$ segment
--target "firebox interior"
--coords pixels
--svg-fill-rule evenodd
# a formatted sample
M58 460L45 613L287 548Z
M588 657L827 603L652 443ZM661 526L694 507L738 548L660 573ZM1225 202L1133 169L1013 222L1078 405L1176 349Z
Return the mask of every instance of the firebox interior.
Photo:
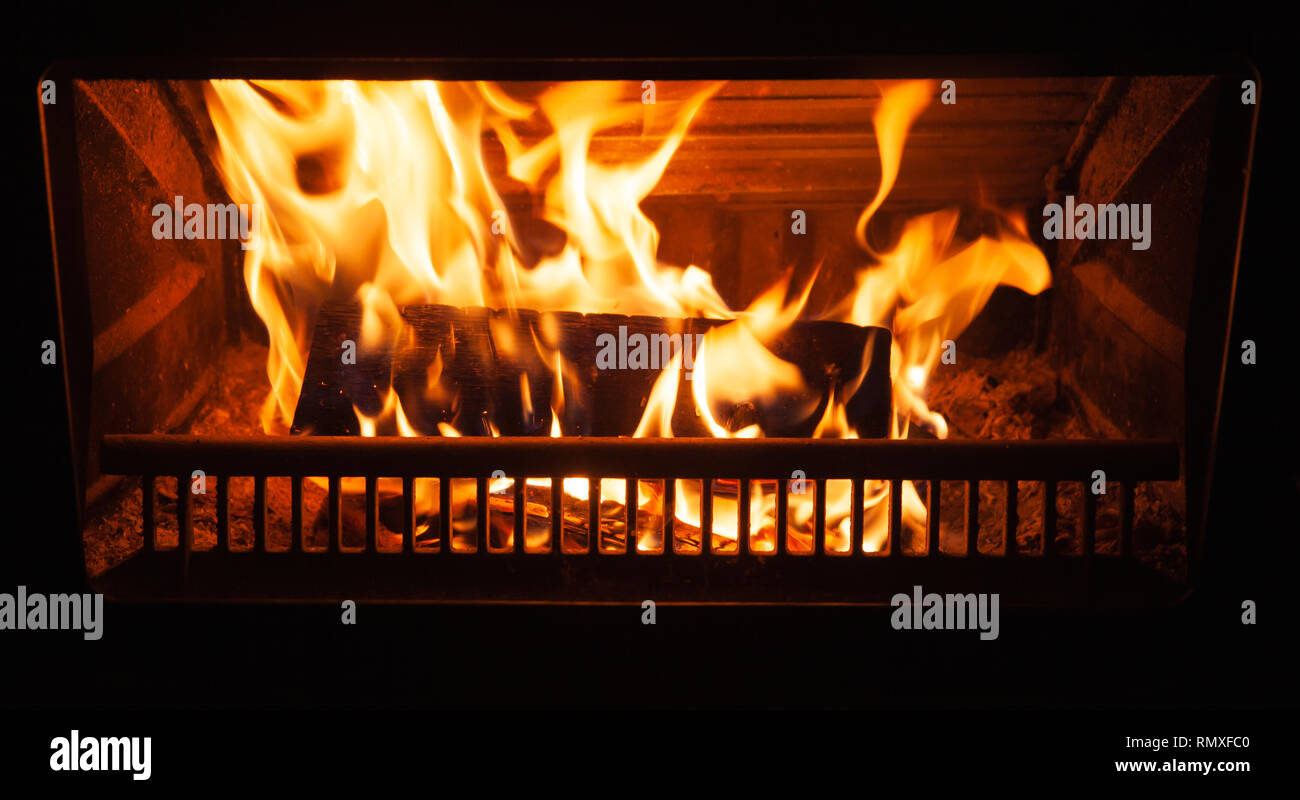
M86 305L85 358L71 377L75 438L84 451L86 569L98 584L123 597L244 599L333 596L340 586L386 601L637 601L649 586L670 602L881 602L911 578L973 589L1005 579L1004 603L1157 602L1175 599L1191 580L1187 438L1204 399L1186 367L1206 248L1226 235L1199 224L1233 194L1223 177L1228 76L1170 75L886 81L835 78L570 82L76 79L65 132L47 142L61 278ZM1140 249L1130 238L1051 235L1052 208L1132 206L1149 209ZM613 345L611 370L600 363L601 334Z

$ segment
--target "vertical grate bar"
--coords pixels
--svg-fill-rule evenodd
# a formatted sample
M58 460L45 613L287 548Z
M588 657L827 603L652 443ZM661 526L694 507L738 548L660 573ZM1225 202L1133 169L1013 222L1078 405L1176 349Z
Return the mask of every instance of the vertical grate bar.
M147 475L141 477L142 499L142 524L143 548L147 553L155 550L156 513L155 508L156 499L155 476Z
M329 529L326 552L342 552L342 504L341 477L337 475L330 475L328 479L328 499Z
M667 476L664 480L664 511L663 515L664 523L664 548L663 553L667 556L675 554L675 479Z
M438 479L439 493L438 542L440 554L448 554L452 552L452 520L451 481L450 477L440 475ZM414 497L412 503L410 514L412 530L414 528Z
M638 489L637 480L633 478L627 478L625 484L625 552L629 555L637 554L636 540L638 497Z
M712 479L706 477L701 480L701 542L700 546L702 554L712 555L715 550L712 532L713 510Z
M738 553L754 554L750 516L750 499L751 483L748 478L741 478L738 485L737 514L737 521Z
M487 555L489 551L488 508L489 501L488 480L487 476L478 476L476 480L475 502L476 516L476 537L475 554L482 556Z
M216 493L216 505L217 525L215 551L229 551L229 477L224 473L217 478Z
M852 483L851 500L852 505L851 514L851 531L850 554L855 555L863 553L864 523L864 481L859 478L854 478Z
M814 481L815 491L814 550L814 555L826 555L826 479L818 478Z
M1057 507L1056 503L1057 493L1057 486L1054 480L1047 480L1044 484L1044 516L1043 539L1043 551L1045 555L1052 556L1057 555L1056 538Z
M589 478L588 495L588 546L586 552L590 553L594 550L597 554L601 551L600 500L601 479L597 477Z
M365 527L365 540L364 551L370 553L377 552L378 487L378 476L366 476Z
M192 550L193 540L193 493L188 477L181 473L177 478L177 517L178 545L187 554Z
M551 553L558 556L563 553L564 519L563 514L563 477L558 475L552 475L551 483Z
M932 557L940 554L940 480L932 479L928 481L927 494L927 555Z
M268 548L266 531L267 525L267 476L257 474L254 478L254 492L253 523L254 539L253 548L254 552L267 552Z
M979 511L979 480L967 480L966 486L965 528L966 532L966 557L974 557L978 555Z
M1018 499L1018 481L1009 479L1006 483L1006 511L1004 523L1004 553L1008 556L1016 555L1018 551L1017 538L1017 533L1019 522Z
M902 542L902 481L898 479L891 479L889 493L889 525L890 557L901 557L903 553Z
M1119 510L1120 528L1120 551L1121 557L1127 558L1131 556L1133 551L1133 545L1132 541L1134 514L1134 483L1127 480L1120 484Z
M303 477L295 474L291 479L291 544L290 548L292 552L305 552L303 530Z
M778 479L777 483L776 530L776 543L775 556L785 556L787 549L788 523L788 496L789 488L787 479Z
M524 553L526 549L525 542L526 520L527 510L525 496L525 479L517 475L514 479L513 505L514 509L514 545L513 549L515 553Z
M405 475L402 478L402 491L403 509L402 514L403 552L409 554L414 552L416 529L415 496L415 476ZM450 505L440 506L440 517L449 521L450 517Z

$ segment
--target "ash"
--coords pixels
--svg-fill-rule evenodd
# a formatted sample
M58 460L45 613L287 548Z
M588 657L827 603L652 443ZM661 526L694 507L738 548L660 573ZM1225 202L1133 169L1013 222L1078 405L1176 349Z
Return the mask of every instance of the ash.
M927 401L931 408L943 414L949 423L949 439L1065 439L1120 438L1116 430L1093 413L1051 365L1048 355L1021 348L995 358L962 357L957 365L940 365L932 372ZM1177 582L1186 580L1186 539L1182 482L1175 484L1139 484L1134 496L1134 554ZM1078 554L1081 544L1084 482L1058 483L1055 545L1057 553ZM1044 484L1035 480L1018 482L1019 521L1015 533L1019 552L1042 553ZM1005 482L981 481L978 550L997 553L1004 547ZM964 484L944 481L940 491L940 550L961 553L964 548ZM1114 485L1098 499L1095 541L1098 553L1118 554L1120 545L1118 490ZM923 498L927 488L917 487Z

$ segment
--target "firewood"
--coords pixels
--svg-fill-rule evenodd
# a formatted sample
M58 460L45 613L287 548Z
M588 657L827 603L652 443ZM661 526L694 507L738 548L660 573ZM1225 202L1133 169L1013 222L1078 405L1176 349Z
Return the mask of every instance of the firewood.
M562 359L564 405L560 425L563 435L628 436L636 431L651 390L668 360L653 351L649 368L600 369L597 364L600 337L607 333L622 345L636 335L694 337L728 321L709 319L671 319L563 312L497 311L436 306L409 306L402 310L405 327L390 344L359 352L355 364L342 363L344 341L360 342L361 311L357 306L325 305L320 312L293 427L295 433L354 435L361 431L355 410L374 418L382 412L390 384L397 392L405 417L418 432L434 436L443 422L465 435L490 435L494 430L501 435L548 435L551 431L556 358ZM822 399L809 414L805 397L765 397L741 403L717 418L734 431L757 422L768 436L810 436L820 419L830 393L841 402L850 384L858 385L847 404L848 417L863 437L885 437L891 405L889 377L889 330L825 321L799 321L767 346L775 355L797 366L807 387ZM677 435L707 436L710 432L695 412L691 381L681 380L672 424ZM865 377L857 381L866 354L870 361ZM526 402L520 381L526 379L531 406Z

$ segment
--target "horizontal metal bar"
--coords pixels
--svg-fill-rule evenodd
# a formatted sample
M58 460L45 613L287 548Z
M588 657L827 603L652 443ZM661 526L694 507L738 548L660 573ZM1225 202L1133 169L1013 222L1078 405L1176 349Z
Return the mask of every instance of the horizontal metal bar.
M482 476L498 469L525 476L555 474L637 478L720 478L781 479L800 469L811 478L931 479L952 480L1082 480L1101 468L1111 480L1178 480L1180 461L1177 442L1164 441L1092 440L1026 440L997 442L960 440L629 438L597 437L548 438L544 437L213 437L178 435L133 434L104 436L101 451L101 471L108 475L172 474L202 468L211 473L286 475L307 474L443 475L451 464L457 477Z

